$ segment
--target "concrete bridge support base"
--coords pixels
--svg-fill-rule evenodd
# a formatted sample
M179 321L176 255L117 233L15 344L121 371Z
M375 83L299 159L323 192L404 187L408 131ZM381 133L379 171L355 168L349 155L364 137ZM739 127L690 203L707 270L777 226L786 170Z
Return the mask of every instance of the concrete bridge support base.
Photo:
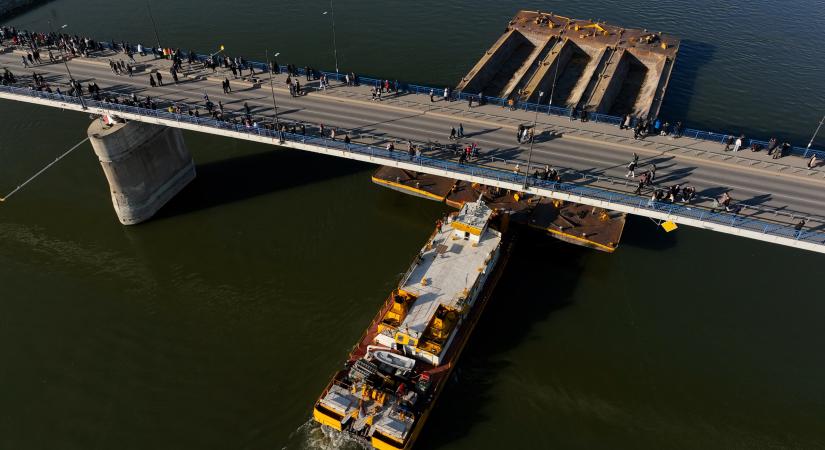
M100 120L96 120L87 128L94 151L98 157L110 187L114 209L121 223L125 225L137 224L149 219L165 204L195 177L195 166L186 146L180 129L133 121L107 126Z

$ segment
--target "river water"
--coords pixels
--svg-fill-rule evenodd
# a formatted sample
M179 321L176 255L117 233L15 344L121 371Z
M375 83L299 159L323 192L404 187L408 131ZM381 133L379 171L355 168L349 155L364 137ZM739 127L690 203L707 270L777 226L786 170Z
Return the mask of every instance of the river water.
M187 132L187 143L198 165L198 179L148 224L123 228L114 217L104 176L88 143L0 207L0 449L290 449L330 447L336 443L308 422L313 402L446 208L371 185L368 165ZM825 448L825 340L822 256L685 227L666 235L647 219L630 218L619 250L610 256L530 234L522 236L512 262L420 440L419 448L458 449L541 448L590 449ZM653 2L607 0L570 2L340 0L334 5L341 69L423 83L454 84L497 37L517 8L531 8L673 33L684 41L662 115L684 119L686 126L767 134L779 128L798 145L805 144L825 109L825 60L822 56L825 4L822 0ZM229 53L262 60L266 48L281 52L280 61L334 68L327 2L225 2L216 0L152 2L161 41L204 52L223 44ZM4 194L84 136L88 120L84 115L3 101L0 105L0 191ZM57 0L13 20L17 25L46 30L48 18L74 32L106 39L155 41L144 2Z

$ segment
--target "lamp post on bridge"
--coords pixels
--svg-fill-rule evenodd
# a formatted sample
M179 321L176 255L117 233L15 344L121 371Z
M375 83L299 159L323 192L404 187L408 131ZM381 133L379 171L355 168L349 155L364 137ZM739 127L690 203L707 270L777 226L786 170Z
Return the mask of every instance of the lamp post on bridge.
M335 65L336 74L339 74L339 69L337 53L337 47L335 25L333 0L330 0L330 9L332 25L333 49L334 53ZM324 11L321 15L326 15L328 11Z
M561 49L556 57L555 63L556 63L553 82L551 87L551 91L549 101L549 106L552 107L553 103L555 87L557 83L557 79L560 62L559 58L561 57ZM550 108L548 108L548 113L550 113Z
M58 44L57 46L68 75L70 79L70 86L75 90L75 81L67 63L67 59L62 47ZM78 97L79 97L82 109L86 110L87 108L81 91ZM53 35L55 35L52 22L51 20L48 20L49 28ZM65 24L60 27L61 30L67 28L69 24Z
M157 47L161 53L162 53L160 40L157 28L151 9L149 0L146 0L146 4L148 13L152 24L157 43Z
M526 189L528 185L528 178L530 174L530 169L532 157L532 153L534 141L536 136L535 131L536 131L538 111L538 105L536 108L534 122L532 135L530 141L530 146L528 154L528 162L525 175L523 185ZM542 98L544 93L540 91L537 105L540 104Z
M269 74L269 79L274 110L274 117L276 129L280 137L280 130L278 114L278 110L275 98L275 94L272 73L273 68L270 62L269 57L268 49L266 50L267 68ZM276 58L281 54L278 52L273 55L274 58Z
M810 149L819 131L825 122L825 116L823 116L823 117L816 129L813 135L806 148L806 154Z

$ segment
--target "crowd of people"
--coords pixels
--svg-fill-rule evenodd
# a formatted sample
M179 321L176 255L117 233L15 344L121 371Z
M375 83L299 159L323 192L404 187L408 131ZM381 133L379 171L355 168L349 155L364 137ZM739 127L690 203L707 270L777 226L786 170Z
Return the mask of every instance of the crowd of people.
M28 68L43 64L46 52L50 63L56 61L52 47L62 54L89 57L91 53L110 48L125 55L125 59L110 59L109 64L113 74L133 76L136 62L135 54L145 55L147 51L140 43L136 46L126 42L106 44L89 38L55 33L33 33L0 26L0 41L11 40L12 44L28 48L27 54L21 58L23 65ZM253 129L260 128L279 131L282 140L284 133L307 135L307 124L254 116L248 104L244 103L244 110L234 112L226 111L221 100L216 106L205 93L203 106L174 103L159 105L149 96L140 99L136 94L124 95L102 92L94 81L85 86L85 90L95 101L164 110L171 113L201 117L203 110L208 118ZM184 53L180 49L162 48L149 48L149 52L172 61L169 73L173 83L177 84L185 61L190 66L199 64L214 71L220 66L232 73L233 79L255 76L255 65L242 58L219 54L199 58L193 51ZM662 201L691 203L696 197L696 188L682 183L660 188L655 183L657 167L653 163L637 176L638 156L634 154L633 160L628 164L626 177L637 181L635 193L641 195L646 188L651 190L650 202ZM671 124L658 118L646 119L627 114L620 120L619 129L633 131L634 139L643 139L650 135L680 137L683 130L682 122ZM327 75L307 65L302 71L290 63L285 69L287 85L291 94L296 97L306 94L306 86L301 85L298 76L304 76L307 85L317 80L319 89L326 89L328 85ZM460 164L479 158L478 144L474 143L468 145L454 144L450 147ZM376 81L370 90L373 100L380 101L383 94L399 93L399 81ZM790 151L791 143L772 137L764 148L773 158L780 158ZM738 152L746 147L744 134L737 137L729 136L724 142L724 151ZM532 175L536 179L560 180L559 172L547 166L542 170L537 168ZM516 138L519 143L532 142L534 127L519 125ZM37 73L32 74L31 88L51 93L53 88ZM715 205L729 211L735 211L730 195L726 192L715 199ZM84 86L71 79L67 89L67 95L84 96ZM164 86L164 76L158 71L149 73L150 87ZM15 85L18 80L9 69L4 69L0 82L5 85ZM588 111L572 108L570 120L589 121ZM343 75L343 83L349 86L360 85L358 74L351 72ZM322 123L318 128L318 134L333 139L340 138L340 133L333 128L327 131ZM457 140L464 137L463 123L450 130L450 140ZM409 140L408 149L410 159L421 156L421 147L413 145ZM281 67L273 60L266 66L258 67L273 73L281 73ZM222 82L224 95L233 93L228 75ZM454 94L449 87L443 89L444 100L451 100ZM484 97L480 93L477 97L467 96L470 108L475 98L482 105ZM808 162L808 168L820 165L815 153ZM758 142L751 142L749 148L755 152L764 150ZM351 141L349 134L345 132L342 139L348 148ZM390 153L396 150L391 141L386 148ZM434 101L436 89L430 89L430 100ZM66 95L57 87L57 94Z
M771 137L766 146L767 154L773 158L771 159L778 159L788 154L791 148L791 144L787 141L783 141L780 145L778 139L775 137ZM728 151L737 152L745 148L745 143L746 139L744 134L739 135L741 136L735 137L731 135L726 137L724 143L724 151ZM751 142L750 149L753 152L758 152L763 150L763 146L757 142Z
M657 117L653 118L645 118L635 117L631 114L627 114L621 118L619 125L620 130L633 130L634 140L643 139L648 136L669 136L675 138L681 137L683 129L682 121L678 121L674 125Z
M696 189L692 186L682 183L678 183L666 188L659 187L655 185L657 168L655 163L650 163L648 168L637 175L636 172L639 167L639 156L633 152L633 159L626 165L627 172L625 178L637 179L637 185L634 194L638 195L642 194L645 188L650 188L652 192L648 206L652 206L652 202L658 202L667 201L673 203L682 202L688 204L696 198Z
M371 87L371 95L373 101L381 101L383 94L388 94L393 93L397 95L399 94L399 84L397 80L393 83L388 80L384 80L382 81L376 80L375 85Z

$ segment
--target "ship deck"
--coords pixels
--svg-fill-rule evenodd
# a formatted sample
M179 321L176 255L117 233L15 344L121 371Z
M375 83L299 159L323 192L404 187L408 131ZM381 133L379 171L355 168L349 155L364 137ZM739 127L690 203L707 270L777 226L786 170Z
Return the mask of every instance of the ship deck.
M421 336L441 303L449 308L458 308L459 297L464 296L464 290L472 288L485 266L486 258L494 251L501 241L501 237L489 229L483 234L478 244L462 239L453 239L453 229L446 223L434 237L432 248L424 252L420 261L413 270L400 288L418 297L399 328L413 335ZM426 284L421 283L426 279Z

